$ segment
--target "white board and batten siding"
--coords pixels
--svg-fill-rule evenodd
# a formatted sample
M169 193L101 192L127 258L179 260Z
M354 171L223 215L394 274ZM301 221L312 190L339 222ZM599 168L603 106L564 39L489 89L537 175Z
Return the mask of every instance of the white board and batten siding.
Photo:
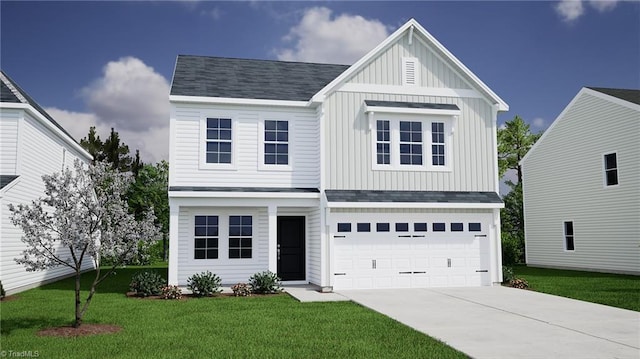
M315 111L311 109L288 109L256 106L204 105L174 103L172 110L172 125L170 169L170 186L250 187L319 188L319 126ZM202 135L202 126L206 126L207 117L216 118L231 118L233 122L233 148L235 160L234 168L229 170L210 169L201 165L201 156L205 156L201 146L205 140ZM261 168L263 161L259 148L264 135L260 130L263 120L289 120L289 152L291 169L283 171Z
M468 82L429 47L415 37L410 46L405 35L350 78L325 100L324 131L332 136L327 136L328 145L324 148L328 168L324 174L328 189L396 190L471 191L497 191L497 170L494 163L495 152L494 143L496 133L495 114L492 104L471 88ZM457 105L461 112L456 119L446 116L445 121L452 121L453 127L452 143L449 147L451 166L450 171L410 171L374 170L372 166L373 146L376 134L375 128L370 128L370 121L363 109L364 100L451 104ZM403 58L417 58L417 84L409 86L402 84ZM374 114L375 119L393 119L394 114ZM437 93L441 89L445 95L425 95L420 91Z
M527 261L529 265L631 273L640 274L640 140L640 112L586 93L577 97L565 110L523 161L526 245ZM613 152L617 154L619 186L605 186L604 155ZM565 251L563 221L573 221L575 251Z
M4 192L1 199L2 235L0 242L0 251L1 269L0 278L5 289L9 293L14 293L72 273L70 268L58 267L44 271L27 272L24 266L17 264L13 259L21 256L25 246L21 240L22 231L10 222L8 204L29 204L34 200L44 196L44 185L42 181L42 175L62 171L63 165L72 167L75 159L79 158L86 160L84 156L25 111L18 111L17 116L4 117L7 112L2 110L2 150L5 150L4 136L12 132L4 130L16 128L13 136L9 136L15 139L10 147L16 149L13 153L13 161L3 159L2 174L16 174L20 177ZM87 260L83 268L88 269L94 268L92 260ZM15 172L9 173L10 166L15 166ZM57 248L64 253L68 250L64 248Z

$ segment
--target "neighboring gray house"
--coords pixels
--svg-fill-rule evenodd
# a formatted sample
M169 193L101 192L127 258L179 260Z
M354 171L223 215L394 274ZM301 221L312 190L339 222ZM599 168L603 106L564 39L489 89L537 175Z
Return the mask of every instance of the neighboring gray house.
M498 113L509 107L413 18L352 66L178 55L171 89L169 202L170 206L169 284L185 285L189 276L207 269L218 274L226 285L245 281L256 272L270 270L289 283L313 283L325 289L391 288L490 285L502 281L499 209L504 206L498 194L496 121Z
M579 92L522 160L527 265L533 266L578 269L594 271L640 274L640 90L615 89L586 87Z
M9 295L73 273L69 268L60 267L44 271L27 272L23 266L16 263L13 259L20 256L25 247L21 239L22 231L10 222L8 204L28 204L40 197L44 197L44 187L41 176L59 171L66 166L72 168L76 158L89 163L91 156L41 107L24 91L2 71L0 71L0 281ZM87 260L87 270L93 265Z

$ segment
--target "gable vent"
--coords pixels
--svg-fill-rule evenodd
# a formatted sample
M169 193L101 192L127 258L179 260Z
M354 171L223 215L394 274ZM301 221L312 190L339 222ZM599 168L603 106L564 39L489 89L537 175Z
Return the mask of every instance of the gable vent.
M404 57L402 64L402 81L403 85L409 85L413 86L418 85L419 79L419 71L418 62L417 58L411 57Z

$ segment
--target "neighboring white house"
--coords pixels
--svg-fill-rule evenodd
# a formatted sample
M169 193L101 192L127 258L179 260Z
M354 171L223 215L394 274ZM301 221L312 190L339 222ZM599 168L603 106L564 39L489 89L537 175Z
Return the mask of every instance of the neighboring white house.
M8 204L29 204L34 200L44 196L44 187L41 176L59 171L66 166L73 168L73 162L77 159L87 162L91 160L91 156L45 111L24 91L12 80L4 72L0 71L0 281L9 295L73 273L69 268L60 267L44 271L27 272L24 266L16 264L14 258L20 257L26 247L21 240L22 230L11 223ZM91 268L92 263L87 260L87 268Z
M287 283L314 283L324 290L341 289L491 285L502 280L499 209L504 206L498 194L496 127L497 114L509 107L413 18L352 66L178 55L171 89L169 198L170 202L170 240L169 283L185 285L189 276L207 269L219 275L226 284L246 282L253 273L268 270L276 273Z
M595 271L640 274L640 90L597 88L582 88L530 151L522 160L526 248L526 263L531 266L577 269Z

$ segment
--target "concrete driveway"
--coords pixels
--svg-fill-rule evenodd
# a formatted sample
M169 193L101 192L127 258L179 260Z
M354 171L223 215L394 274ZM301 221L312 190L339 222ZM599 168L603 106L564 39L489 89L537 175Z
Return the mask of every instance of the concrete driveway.
M388 316L415 329L440 340L474 358L640 358L640 313L531 291L496 286L494 287L418 289L370 290L337 291L342 295L358 303Z

